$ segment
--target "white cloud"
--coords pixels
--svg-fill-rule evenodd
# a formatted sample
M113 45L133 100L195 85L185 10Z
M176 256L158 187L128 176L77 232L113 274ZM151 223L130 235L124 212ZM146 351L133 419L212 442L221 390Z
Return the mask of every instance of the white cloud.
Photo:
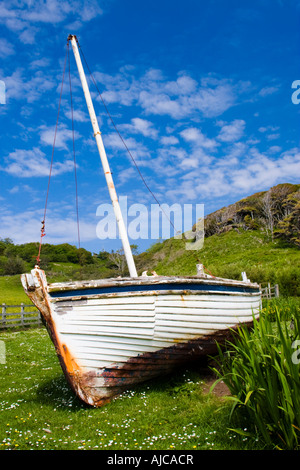
M13 240L15 244L22 244L40 240L40 235L41 221L44 213L40 210L33 211L29 210L18 213L1 213L1 232ZM46 236L43 240L44 243L51 243L55 244L64 243L77 243L77 226L76 215L73 219L70 216L64 217L60 214L55 214L48 209L46 220ZM80 238L81 242L89 241L96 239L96 229L97 219L94 223L84 220L80 220Z
M118 172L117 179L118 180L114 182L118 185L122 185L125 183L126 183L131 180L135 180L137 176L137 172L135 168L131 167L132 168L127 168L122 171Z
M268 150L268 152L274 154L282 151L282 148L280 146L274 145L275 146L271 146Z
M82 122L86 122L89 121L89 117L86 113L79 109L75 109L77 110L73 110L73 117L74 121ZM72 119L72 114L71 110L69 110L65 112L65 114L68 119Z
M6 94L8 101L12 99L23 100L27 101L29 103L33 103L40 99L41 95L45 95L49 91L54 89L57 85L53 78L39 70L29 75L28 71L18 68L13 72L11 76L6 76L5 79L7 93ZM26 78L23 76L26 75Z
M237 119L228 124L221 122L218 124L221 125L221 130L218 136L218 139L223 142L231 142L239 140L243 135L245 127L245 123L246 124L244 120Z
M143 144L132 137L126 138L122 137L127 147L130 151L136 162L140 166L153 166L153 161L150 157L149 151ZM132 162L131 158L128 154L124 144L117 133L112 133L103 135L103 139L104 145L107 150L107 153L110 158L115 156L119 152L128 159L131 164Z
M205 149L210 150L215 149L218 145L218 143L213 139L211 139L205 136L202 132L202 131L197 128L193 127L184 130L180 132L180 134L187 142L191 142L197 146L201 147Z
M62 149L66 149L70 148L68 142L73 140L73 134L71 129L67 129L64 125L60 125L57 130L56 134L55 143L55 148ZM55 127L40 126L40 139L41 143L45 145L49 145L53 146L55 133ZM79 139L82 136L76 131L74 131L75 140Z
M265 133L269 131L276 131L280 128L278 126L274 126L268 125L270 126L265 126L265 127L263 126L259 127L258 131L262 133Z
M147 114L164 115L170 115L173 119L178 119L184 116L186 112L183 108L181 103L175 100L172 100L168 95L164 93L156 94L146 91L141 91L139 97L139 103L141 107L145 110Z
M46 24L60 25L65 22L71 23L75 21L78 23L87 23L98 16L103 14L103 10L100 5L101 2L94 0L36 0L31 1L27 0L3 0L0 5L0 23L5 25L9 30L19 33L21 40L27 44L33 44L36 39L36 34L41 31L41 27Z
M41 57L43 58L33 60L30 64L30 68L35 69L40 69L45 67L49 67L50 63L50 61L49 57Z
M173 136L163 136L160 140L160 142L164 145L168 146L169 145L175 145L179 143L179 141L177 137Z
M282 181L287 182L297 182L300 171L300 153L299 149L293 149L287 152L282 153L280 158L274 159L260 152L254 148L250 148L244 158L239 160L239 167L235 164L229 161L222 168L227 187L231 193L237 193L241 191L250 194L255 191L266 189L277 184ZM224 194L227 194L225 186L223 188Z
M197 82L193 79L187 75L182 75L175 81L177 82L168 82L166 85L166 90L178 95L185 94L183 95L190 94L196 91L197 86Z
M275 133L273 134L269 134L267 137L268 140L275 140L279 138L280 136L280 134L279 133Z
M36 34L38 34L39 30L38 28L31 26L29 26L29 27L23 30L20 34L20 40L25 44L34 44L36 39Z
M25 0L11 0L7 1L3 0L0 11L2 20L10 29L21 29L22 22L26 24L31 23L47 23L58 24L66 20L70 21L70 17L79 17L83 22L87 22L99 15L103 13L98 1L94 0L65 0L64 2L57 0L35 0L31 1Z
M230 84L221 82L214 87L201 87L197 93L190 98L192 108L201 111L205 117L214 117L218 116L222 114L228 109L234 105L236 100L233 87Z
M19 149L11 152L5 160L6 165L0 169L14 176L22 178L49 176L50 167L50 163L43 152L38 148L34 148L31 150L27 150ZM53 176L73 170L75 164L70 159L63 162L55 162L53 166L52 173Z
M33 191L31 187L31 186L24 184L19 184L21 185L17 185L13 186L10 190L7 191L11 194L15 194L21 192L27 192L32 193Z
M267 86L261 89L259 93L259 95L263 97L271 95L279 91L280 86L278 85L276 86Z
M199 83L187 74L179 71L177 80L168 80L163 74L161 70L153 69L146 70L140 77L134 76L135 68L127 66L122 68L116 75L112 76L98 72L95 75L96 80L106 87L102 94L104 100L108 103L117 103L125 106L140 105L146 114L162 115L166 115L178 120L187 117L195 116L199 117L199 114L205 117L215 117L220 115L235 104L236 100L236 94L243 92L243 86L234 86L227 80L221 80L208 78L203 80Z
M158 134L158 130L153 127L153 123L147 120L139 118L135 118L131 119L131 124L124 124L118 127L120 128L128 131L135 134L141 134L146 137L150 137L154 139L156 139Z
M15 54L15 49L13 45L8 41L4 38L0 38L0 58L3 59L11 55Z
M165 195L175 200L185 198L189 200L195 199L202 202L206 199L219 198L229 196L243 197L258 191L265 190L282 182L298 183L300 171L300 149L295 148L277 155L281 148L276 148L271 152L262 153L256 147L252 147L242 142L235 142L228 147L226 153L222 148L222 156L206 154L203 148L194 148L191 153L183 152L178 155L178 161L173 165L175 169L181 168L184 174L178 175L174 183L173 175L169 177L165 162L163 169L164 173Z

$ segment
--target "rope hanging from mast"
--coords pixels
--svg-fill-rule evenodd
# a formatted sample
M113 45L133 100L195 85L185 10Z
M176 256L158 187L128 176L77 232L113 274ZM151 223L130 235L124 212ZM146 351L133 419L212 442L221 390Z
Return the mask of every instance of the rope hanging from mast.
M63 72L60 93L59 102L56 122L54 135L54 139L52 149L50 168L48 182L46 197L45 203L44 214L42 222L40 243L39 244L39 248L38 255L36 259L37 264L39 267L40 261L41 250L42 244L42 240L45 235L46 235L45 230L45 224L48 201L50 184L50 182L52 173L53 163L54 152L57 133L58 123L60 111L62 95L65 73L67 57L67 53L68 49L66 49L66 52L64 62Z
M94 85L98 93L107 114L115 130L124 146L130 157L138 172L141 179L145 186L156 202L166 217L169 221L176 233L176 228L171 220L165 211L155 195L150 188L140 170L131 152L122 136L119 131L110 113L106 104L98 87L95 79L90 69L78 40L76 39L79 50L82 56Z
M46 196L44 212L42 223L38 254L36 258L36 263L38 267L41 260L41 255L42 241L46 234L45 229L45 225L46 217L49 195L50 183L52 174L54 154L55 147L57 134L60 111L61 105L63 88L64 84L66 68L67 61L67 57L68 59L69 84L70 90L71 117L72 125L73 156L74 166L75 181L76 203L77 224L78 240L78 248L80 248L80 240L79 219L78 196L77 171L76 173L75 141L74 118L72 91L71 78L70 65L69 42L68 38L67 44L64 62L62 78L61 84L57 116L56 120L52 151L50 167Z
M67 44L68 56L69 75L70 95L71 110L72 132L73 153L74 169L75 183L76 205L77 224L78 244L78 248L80 248L80 237L79 220L79 216L78 195L77 173L76 167L75 146L75 140L74 119L73 105L72 92L71 78L70 65L70 60L69 43L69 39Z
M39 266L41 258L40 257L43 237L46 235L45 228L46 215L49 195L50 182L52 174L54 153L61 105L63 88L64 83L67 59L68 57L68 66L69 78L70 96L71 112L72 130L73 154L75 181L76 203L77 229L78 235L78 247L80 248L79 212L78 203L78 191L76 166L75 147L74 113L73 106L72 88L71 79L69 46L70 40L72 37L71 34L68 38L66 52L64 62L58 109L53 142L51 159L45 205L44 214L42 222L41 232L38 255L36 258L37 266ZM138 166L131 152L119 131L105 103L101 93L98 87L95 79L89 67L81 47L76 36L75 37L80 52L83 58L92 80L102 102L106 112L115 130L123 144L138 172L145 186L156 202L176 232L176 228L155 195L149 187Z

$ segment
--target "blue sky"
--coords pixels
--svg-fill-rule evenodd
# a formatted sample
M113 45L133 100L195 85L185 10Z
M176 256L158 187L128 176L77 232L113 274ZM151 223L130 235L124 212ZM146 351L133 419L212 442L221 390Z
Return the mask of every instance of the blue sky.
M11 237L16 244L39 240L47 187L55 124L68 34L76 34L107 106L149 186L159 201L166 204L204 204L205 215L255 192L266 190L281 182L299 183L300 167L299 134L299 105L292 104L292 81L300 80L299 59L299 26L300 2L295 0L188 0L184 2L175 0L105 0L45 1L5 0L0 3L0 80L5 83L5 103L0 104L0 237ZM99 205L110 202L72 52L70 50L78 186L81 246L96 252L118 248L121 242L96 238L96 228L100 218L96 211ZM47 210L45 242L77 244L76 213L69 82L67 73L65 79ZM89 82L104 142L119 196L128 196L128 205L140 203L149 208L155 201L145 187L113 128L93 84ZM130 240L143 249L156 240Z

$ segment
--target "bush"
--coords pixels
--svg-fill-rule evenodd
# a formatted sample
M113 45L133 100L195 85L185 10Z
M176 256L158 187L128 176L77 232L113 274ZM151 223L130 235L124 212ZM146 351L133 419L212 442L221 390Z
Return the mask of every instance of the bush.
M242 326L238 331L236 341L228 343L229 350L224 353L219 348L219 356L217 360L220 369L213 369L228 387L232 395L233 405L232 411L245 412L256 430L268 446L292 450L300 448L300 360L294 347L300 345L300 323L299 306L292 315L293 329L289 328L290 322L281 322L279 308L275 307L275 322L271 321L272 315L261 315L260 321L254 320L253 330L249 330Z
M13 257L7 258L7 260L4 267L4 274L9 275L21 274L22 273L26 270L26 265L25 263L20 257L16 256L17 257Z

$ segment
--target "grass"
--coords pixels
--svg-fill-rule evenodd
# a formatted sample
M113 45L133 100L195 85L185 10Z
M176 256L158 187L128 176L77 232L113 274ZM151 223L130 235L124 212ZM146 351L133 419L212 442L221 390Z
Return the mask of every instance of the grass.
M141 450L149 449L156 450L251 449L264 447L254 439L240 436L235 432L228 430L230 405L213 394L204 393L205 375L202 366L179 370L170 376L148 382L124 394L102 408L89 408L75 397L69 388L62 373L52 344L44 327L24 331L8 331L0 333L0 340L4 342L6 350L6 364L0 364L1 383L0 396L0 449L15 449L26 450L51 449L78 450L82 449Z
M196 264L200 262L207 268L207 272L216 276L234 279L241 279L241 272L246 271L247 275L253 282L279 284L281 294L288 296L300 296L300 252L299 248L287 245L280 240L270 241L263 232L259 231L232 230L227 232L205 238L203 248L199 250L185 250L186 241L171 239L155 245L145 252L138 256L138 262L143 266L147 266L149 270L155 270L158 274L167 275L196 275Z
M31 302L25 293L21 284L20 275L16 275L12 276L0 276L0 304L5 303L9 305L18 305L22 303L30 304Z
M273 444L267 444L259 437L252 418L236 415L231 422L231 405L228 401L204 392L205 381L207 377L200 366L176 371L173 375L148 382L126 393L103 408L98 409L90 408L81 403L71 392L62 373L52 344L44 327L24 331L9 330L0 332L0 346L4 344L6 351L6 364L0 364L0 449L66 449L70 450L83 449L142 450L146 449L161 450L201 450L206 449L227 450L237 450L273 448ZM23 302L28 303L28 299L22 288L19 275L0 277L0 303L17 304ZM280 312L280 321L289 321L293 312L297 311L299 316L300 299L292 298L281 298L265 303L265 313L274 321L276 312ZM168 250L164 259L160 255L156 258L167 269L168 260L173 259L173 270L182 269L188 271L195 262L195 254L191 253L181 259L186 263L181 265L180 256L174 260L173 243L177 243L181 240L169 241L164 250ZM226 259L225 252L220 244L219 251ZM154 254L160 253L156 246ZM242 430L237 432L228 428Z

